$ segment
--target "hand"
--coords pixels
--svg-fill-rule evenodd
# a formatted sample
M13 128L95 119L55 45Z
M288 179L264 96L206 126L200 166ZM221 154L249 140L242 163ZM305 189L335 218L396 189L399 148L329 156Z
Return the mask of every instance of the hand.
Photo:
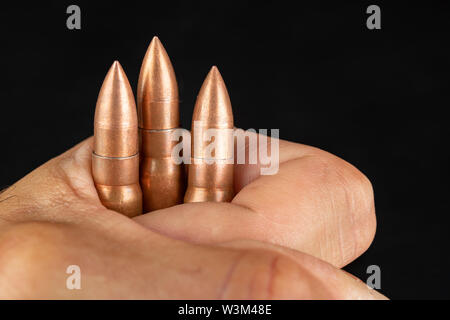
M344 271L339 269L363 253L371 243L375 230L373 195L370 182L356 169L341 159L315 148L280 140L280 169L276 176L259 176L259 165L236 165L235 180L237 194L231 203L191 203L153 212L131 219L103 207L98 198L91 176L92 139L90 138L58 157L49 161L0 194L0 298L61 299L81 298L86 299L254 299L378 299L384 297ZM81 290L67 290L66 284L68 265L78 265L81 270Z

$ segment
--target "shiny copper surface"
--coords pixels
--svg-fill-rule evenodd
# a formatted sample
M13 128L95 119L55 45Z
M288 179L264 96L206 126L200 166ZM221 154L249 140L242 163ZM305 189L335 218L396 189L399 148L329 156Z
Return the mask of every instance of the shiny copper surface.
M233 117L230 99L224 82L217 68L213 66L203 84L197 99L194 109L192 121L192 136L191 140L192 146L192 155L188 175L188 187L185 195L184 202L204 202L208 201L219 202L227 202L231 201L234 195L233 184L233 164L229 162L233 155ZM208 146L212 141L205 139L205 134L207 129L216 129L214 137L216 144L214 151L210 156L206 151ZM209 164L206 160L214 158L214 163Z
M179 125L179 111L178 88L174 71L166 51L158 38L154 37L150 44L143 61L139 77L137 95L141 157L140 170L140 181L143 193L143 206L145 212L161 209L182 203L185 189L185 178L183 166L174 163L171 157L171 151L178 141L171 141L171 134Z
M142 214L142 193L139 184L138 123L135 103L132 91L126 75L119 62L115 61L106 75L97 100L94 123L94 151L92 157L92 171L95 185L100 199L105 207L131 217Z

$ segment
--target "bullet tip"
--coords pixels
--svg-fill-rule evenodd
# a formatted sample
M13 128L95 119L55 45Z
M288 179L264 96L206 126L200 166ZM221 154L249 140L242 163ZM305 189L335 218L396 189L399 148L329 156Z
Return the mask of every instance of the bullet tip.
M227 89L223 79L217 67L213 66L205 79L198 95L194 109L193 117L193 121L202 120L206 121L212 127L226 127L232 128L232 121L233 123L231 104Z
M154 36L150 43L148 48L147 53L151 52L153 53L149 56L157 56L163 54L167 54L160 40L157 36Z
M150 45L154 44L152 45L156 46L162 46L162 44L159 38L157 37L159 36L155 36L152 38L152 42L151 40Z
M112 74L122 73L123 71L123 69L121 65L118 60L115 60L111 66L110 68L110 72L114 73Z
M148 129L166 129L178 127L179 123L178 100L178 89L175 74L169 57L164 47L157 36L154 36L148 48L142 63L141 69L138 82L137 95L137 99L139 119L141 128Z
M209 79L209 81L223 81L221 74L218 69L216 65L212 66L207 76L207 79Z

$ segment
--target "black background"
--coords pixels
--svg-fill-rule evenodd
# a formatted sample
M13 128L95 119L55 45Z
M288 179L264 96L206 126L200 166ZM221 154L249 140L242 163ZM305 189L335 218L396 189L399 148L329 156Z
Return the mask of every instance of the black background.
M281 138L319 147L335 154L355 165L370 178L374 186L378 222L377 235L370 250L345 269L365 280L367 265L380 265L382 292L391 298L450 298L449 205L447 135L450 58L450 3L446 1L330 1L305 2L257 1L179 1L123 1L119 2L57 1L2 7L0 11L1 52L0 131L1 137L0 188L10 185L41 164L91 135L96 98L104 77L113 60L119 59L135 92L142 58L152 37L158 35L170 55L180 86L182 126L189 129L195 97L211 65L217 65L228 87L233 106L236 127L245 128L279 128ZM379 4L382 14L382 30L366 29L366 9L369 4ZM69 4L79 4L82 14L82 30L68 30L66 9Z

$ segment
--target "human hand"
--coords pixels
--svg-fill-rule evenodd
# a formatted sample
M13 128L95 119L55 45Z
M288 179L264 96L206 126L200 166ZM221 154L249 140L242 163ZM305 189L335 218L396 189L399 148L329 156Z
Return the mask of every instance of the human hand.
M280 170L274 176L259 176L259 165L236 165L235 176L236 195L231 203L189 203L149 213L131 219L103 207L99 200L92 180L91 167L92 139L88 139L37 169L0 194L0 298L111 299L254 299L376 299L384 297L339 268L352 261L366 250L372 241L375 230L373 195L370 183L359 171L344 161L318 149L280 140ZM82 290L67 290L66 285L68 265L78 265L81 269Z

